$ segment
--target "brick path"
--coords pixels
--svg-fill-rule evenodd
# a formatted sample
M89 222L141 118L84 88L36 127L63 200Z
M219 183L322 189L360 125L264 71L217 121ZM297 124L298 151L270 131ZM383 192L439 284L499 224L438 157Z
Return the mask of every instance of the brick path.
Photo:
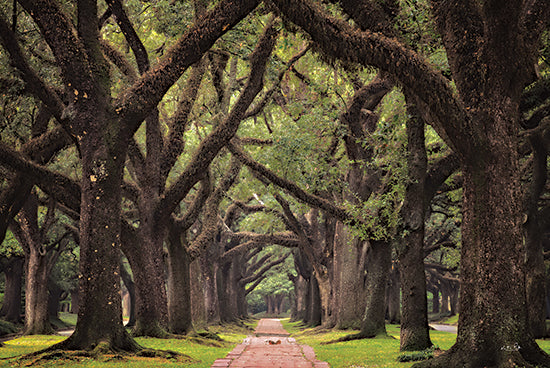
M275 319L261 319L255 331L255 336L249 336L239 345L232 350L225 358L216 360L210 368L232 367L247 368L329 368L328 363L319 361L315 358L314 349L306 345L298 345L294 339L289 337L289 335L283 328L279 320Z

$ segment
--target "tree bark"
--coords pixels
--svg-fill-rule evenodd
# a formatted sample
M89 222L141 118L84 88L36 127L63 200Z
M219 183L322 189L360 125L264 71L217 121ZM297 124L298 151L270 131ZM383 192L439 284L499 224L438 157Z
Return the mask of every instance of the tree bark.
M410 183L406 188L404 204L401 210L404 234L397 249L402 293L402 309L400 339L400 351L423 350L429 348L432 344L429 334L427 303L426 278L424 268L424 225L426 202L424 195L427 165L427 156L425 146L424 123L421 119L414 103L406 93L407 106L410 116L407 122L407 156L408 176Z
M527 306L529 324L532 335L536 338L541 338L547 336L546 319L546 268L544 263L542 231L540 223L540 215L538 207L539 197L543 193L547 179L547 155L545 143L539 135L532 135L530 139L533 150L533 172L530 186L527 190L526 200L526 213L527 219L523 225L525 233L525 260L526 282Z
M40 250L34 247L30 247L30 251L26 260L25 313L25 334L31 335L36 334L52 334L53 330L49 320L48 301L48 290L47 286L49 278L47 260L45 254L41 254Z
M389 282L387 288L386 300L387 304L387 318L390 324L400 324L401 320L401 289L400 284L399 271L396 263L393 263L390 271Z
M207 324L219 323L221 320L218 287L218 283L217 279L219 274L218 269L219 267L217 262L210 262L210 257L206 254L199 257L202 275L204 282L204 301L206 308Z
M19 323L21 320L21 313L22 311L21 306L22 290L23 270L25 262L24 258L19 256L13 256L4 261L3 270L5 277L5 287L3 303L0 312L0 316L7 321L14 323Z
M188 254L182 243L181 235L177 229L171 229L169 233L168 242L168 257L167 261L168 267L168 307L169 331L176 334L187 334L193 330L191 304L190 264L190 259Z
M371 240L369 249L367 255L367 273L365 287L368 290L365 311L361 325L360 335L366 337L374 337L380 335L386 335L385 322L385 318L386 304L385 299L387 282L391 264L391 259L392 247L387 241L381 241Z
M199 259L197 259L191 263L190 267L191 297L191 310L193 326L197 329L204 329L207 325L207 312L205 302L205 293L206 285L200 267L200 263Z
M338 221L336 232L334 252L334 268L335 280L338 274L339 281L335 289L337 293L335 298L337 303L336 312L336 328L342 329L355 328L359 328L365 311L366 293L366 288L364 275L365 271L366 250L368 247L368 243L354 238L344 224Z

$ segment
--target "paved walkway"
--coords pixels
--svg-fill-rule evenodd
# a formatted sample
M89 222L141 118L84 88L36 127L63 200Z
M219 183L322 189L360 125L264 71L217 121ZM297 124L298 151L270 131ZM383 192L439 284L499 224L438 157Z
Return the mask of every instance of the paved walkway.
M289 337L289 335L283 328L278 319L261 319L255 331L255 336L249 336L239 345L232 350L225 358L216 360L210 368L232 367L247 368L329 368L328 363L319 361L315 358L315 354L313 349L306 345L298 345L294 339Z

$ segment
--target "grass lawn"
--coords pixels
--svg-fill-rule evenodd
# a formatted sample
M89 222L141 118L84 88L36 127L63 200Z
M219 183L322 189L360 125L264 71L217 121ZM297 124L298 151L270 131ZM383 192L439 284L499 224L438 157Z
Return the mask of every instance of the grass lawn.
M218 326L208 329L212 332L216 332L224 341L223 343L197 338L171 339L137 338L141 345L149 348L175 351L191 356L192 361L176 361L159 358L115 357L96 360L89 358L78 358L78 360L58 359L37 362L33 367L115 368L178 367L201 368L210 367L215 360L223 357L245 338L251 331L242 327L230 326ZM405 368L413 366L413 362L401 363L396 360L399 353L399 325L387 325L389 337L354 341L323 345L321 343L339 338L353 331L344 331L321 330L317 328L304 328L298 323L292 323L287 319L282 319L283 326L301 344L307 344L315 349L318 359L327 362L334 368L359 368L368 367ZM0 367L21 367L31 361L19 362L16 357L45 348L65 338L61 336L39 336L26 336L6 342L4 347L0 347ZM442 349L449 349L455 341L456 335L451 333L431 331L432 341ZM539 345L546 351L550 353L550 341L538 340ZM251 321L250 328L255 323Z
M208 329L212 332L217 332L224 342L199 338L167 339L145 338L136 338L139 344L148 348L175 351L190 356L192 360L183 362L158 358L120 357L108 357L97 360L90 358L78 358L78 360L62 359L55 359L34 363L32 367L64 367L87 368L136 368L159 367L174 368L178 367L201 368L209 368L216 359L225 357L231 350L247 336L248 332L245 328L232 326L216 326ZM46 348L65 339L66 337L53 335L49 336L41 335L25 336L5 342L5 346L0 348L0 367L19 367L31 363L27 360L23 363L18 361L17 357Z
M397 358L399 354L399 325L386 325L389 336L385 338L367 339L325 345L321 345L322 342L334 340L355 331L324 331L317 328L306 328L300 327L300 323L292 323L287 320L282 320L284 326L300 344L306 344L313 347L319 360L328 362L332 368L361 368L365 367L403 368L411 367L415 362L398 363ZM456 339L456 334L437 331L431 331L430 335L433 343L444 350L449 349L454 343ZM550 340L537 340L542 349L550 353Z

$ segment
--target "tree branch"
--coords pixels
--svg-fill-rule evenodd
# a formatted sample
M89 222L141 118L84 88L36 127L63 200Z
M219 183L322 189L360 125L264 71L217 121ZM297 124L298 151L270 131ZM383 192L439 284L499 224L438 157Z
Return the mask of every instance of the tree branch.
M247 84L226 119L214 129L212 133L202 141L190 162L178 179L166 192L164 197L160 201L156 211L159 218L166 218L186 195L193 186L203 177L207 168L223 146L225 146L235 134L246 111L263 86L263 78L267 61L272 51L277 35L273 22L270 22L251 57L251 68Z
M347 23L330 17L323 13L309 1L303 0L273 0L286 17L306 31L324 52L336 58L365 65L373 65L393 75L422 99L431 109L436 119L433 123L440 136L448 136L452 141L452 146L462 152L470 151L475 140L456 139L463 136L465 131L469 131L470 118L461 102L455 98L453 90L446 79L417 54L393 39L388 38L378 33L368 31L358 32Z
M323 210L332 216L344 222L353 222L353 219L348 215L344 209L337 206L325 199L315 195L308 193L292 182L286 179L280 177L263 165L255 161L238 146L238 141L234 140L228 145L228 147L232 154L236 156L240 161L254 172L260 175L281 188L289 192L292 196L305 203Z
M259 0L223 0L214 8L198 20L178 41L171 49L167 51L156 67L147 72L142 78L124 92L115 103L115 110L119 117L124 130L123 136L131 137L141 123L157 105L168 90L180 77L189 66L199 61L204 53L209 50L216 40L235 25L258 5Z

